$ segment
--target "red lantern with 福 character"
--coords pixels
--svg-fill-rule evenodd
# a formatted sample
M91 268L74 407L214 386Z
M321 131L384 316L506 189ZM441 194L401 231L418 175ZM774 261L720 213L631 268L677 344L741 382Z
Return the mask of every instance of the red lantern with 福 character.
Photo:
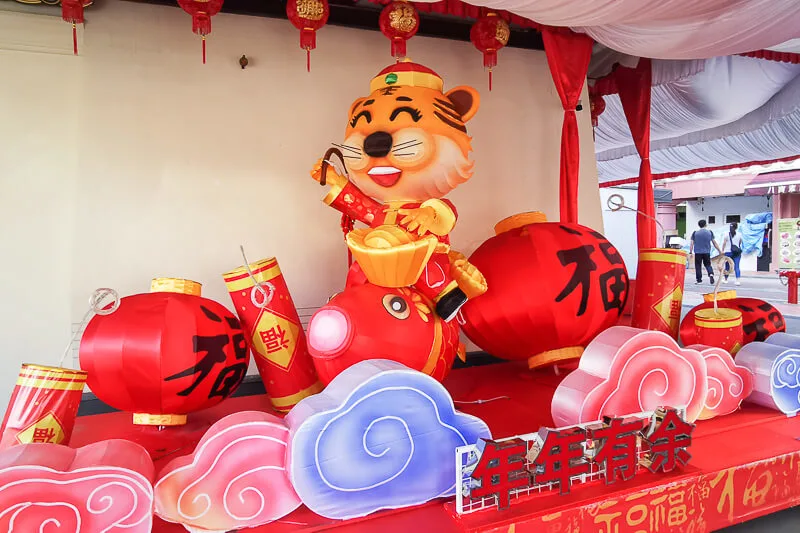
M399 60L407 56L407 51L406 41L415 35L419 28L419 16L416 9L411 3L404 0L396 0L386 5L382 11L379 18L380 31L391 40L391 52L392 56Z
M78 54L77 37L77 24L84 24L84 8L92 5L92 0L61 0L62 14L62 19L67 22L72 24L73 42L73 51L76 56Z
M763 342L771 335L778 332L785 332L786 328L785 319L781 312L768 302L758 299L737 297L734 290L717 293L717 307L721 309L732 309L741 312L742 346L754 342ZM708 294L703 296L706 301L690 310L680 324L680 338L684 345L697 344L701 342L695 319L698 312L702 310L714 309L713 294Z
M542 213L527 213L508 218L495 227L496 235L483 243L468 260L486 277L487 293L466 303L459 315L459 322L469 338L483 350L502 359L527 360L531 369L580 357L585 346L598 334L617 322L628 298L629 284L626 268L619 253L605 237L589 228L575 224L548 223Z
M470 40L477 49L483 53L484 67L489 69L489 90L492 91L492 68L497 65L497 51L507 45L510 35L510 28L508 23L494 12L489 12L477 20L470 30Z
M192 32L202 37L202 60L205 65L206 62L206 35L211 34L211 17L219 13L223 5L223 0L178 0L178 3L182 9L192 16Z
M316 32L324 26L328 20L330 8L327 0L288 0L286 8L287 16L289 20L295 27L301 31L300 40L300 47L307 51L307 70L310 71L310 51L316 48Z
M121 299L119 307L113 314L94 316L87 326L80 344L80 366L88 373L87 384L100 400L119 410L134 412L134 424L168 426L185 424L186 414L213 406L230 396L239 386L247 371L249 359L248 346L238 319L219 303L200 296L200 284L188 280L158 278L153 280L150 293L133 295Z

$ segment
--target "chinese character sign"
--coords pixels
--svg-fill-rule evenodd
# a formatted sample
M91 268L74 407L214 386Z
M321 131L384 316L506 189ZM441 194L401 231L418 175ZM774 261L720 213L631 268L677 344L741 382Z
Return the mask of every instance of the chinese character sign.
M588 342L600 332L616 323L621 315L628 297L629 281L626 268L619 252L604 236L586 227L575 224L547 223L541 213L525 213L502 221L496 226L497 235L484 242L469 259L484 275L491 290L463 307L459 321L468 337L483 350L505 359L528 359L529 367L534 368L578 357Z
M306 343L306 338L297 312L277 260L272 258L258 261L238 268L223 275L228 290L237 313L242 322L249 343L254 353L255 362L273 406L276 410L284 412L290 410L299 400L322 391L322 385L319 381Z
M551 430L544 429L530 439L519 437L501 441L486 440L477 446L480 454L469 478L468 497L473 500L493 498L499 510L509 507L513 496L533 490L559 490L560 494L570 494L574 484L600 479L607 485L631 480L644 469L654 473L670 471L687 465L691 457L687 449L690 445L694 426L683 419L681 412L672 408L659 408L649 419L638 416L623 418L606 418L602 421L582 427L574 427Z
M101 400L118 409L147 415L136 417L137 422L164 425L185 423L185 414L215 405L232 394L247 373L249 353L245 336L238 319L219 303L201 297L199 284L182 280L159 279L153 282L154 292L129 296L121 300L119 308L112 314L94 317L88 325L81 342L80 357L82 368L89 372L88 385Z

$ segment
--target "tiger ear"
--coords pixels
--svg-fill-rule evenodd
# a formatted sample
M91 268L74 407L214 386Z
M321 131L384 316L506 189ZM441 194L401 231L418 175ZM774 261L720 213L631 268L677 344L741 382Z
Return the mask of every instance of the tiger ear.
M474 88L467 86L458 86L448 91L445 95L453 104L465 123L473 117L479 108L480 100L479 94Z
M363 97L361 97L354 101L350 108L350 115L352 115L357 107L363 103L367 99Z

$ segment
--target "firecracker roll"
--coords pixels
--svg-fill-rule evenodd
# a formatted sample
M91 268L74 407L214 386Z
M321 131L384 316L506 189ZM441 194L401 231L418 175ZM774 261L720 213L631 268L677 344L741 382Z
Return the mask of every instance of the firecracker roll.
M686 253L680 250L657 248L640 250L631 326L638 328L665 332L677 340L680 323L686 265Z
M273 406L278 411L287 412L303 398L320 392L323 388L317 377L311 356L308 351L304 330L276 258L257 261L248 265L252 274L243 266L222 275L225 282L255 358L258 370Z
M698 344L720 348L734 355L742 348L743 344L742 312L736 309L722 308L716 310L712 308L699 310L695 314L694 322L697 332Z
M87 375L84 371L30 364L23 364L9 402L4 420L0 429L0 450L11 446L35 442L42 443L68 444L73 428Z

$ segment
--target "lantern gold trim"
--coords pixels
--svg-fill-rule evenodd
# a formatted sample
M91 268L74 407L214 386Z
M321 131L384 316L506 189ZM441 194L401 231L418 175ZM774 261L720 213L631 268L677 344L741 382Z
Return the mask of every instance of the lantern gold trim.
M185 425L187 421L187 415L156 414L138 413L133 413L133 424L136 425L163 426L172 426Z
M150 293L159 292L163 292L185 294L195 296L201 296L202 284L188 279L172 278L154 278L151 282Z
M530 224L547 222L547 218L544 213L537 211L529 212L516 214L508 217L502 220L495 225L495 234L498 235Z

